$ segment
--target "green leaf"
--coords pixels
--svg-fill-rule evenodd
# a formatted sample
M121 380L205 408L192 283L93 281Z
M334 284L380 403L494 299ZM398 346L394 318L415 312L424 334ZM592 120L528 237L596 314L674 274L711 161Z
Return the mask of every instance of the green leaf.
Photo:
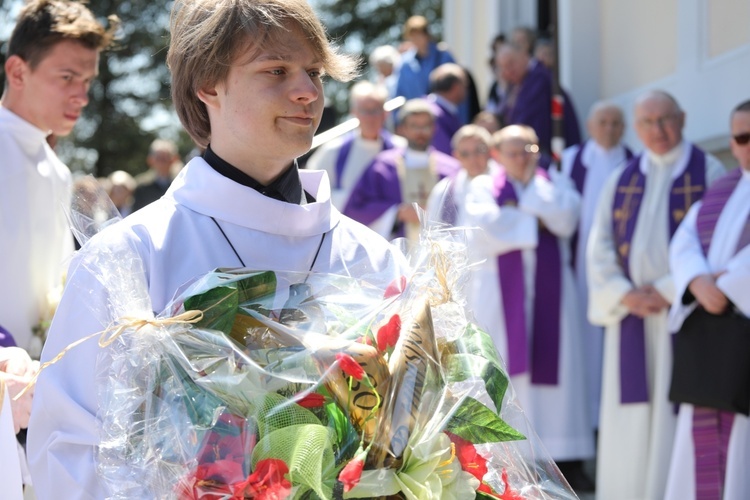
M455 382L465 380L473 376L480 377L485 383L486 390L499 412L502 407L502 402L509 383L492 339L488 334L473 324L469 322L463 335L453 342L448 344L448 350L453 352L445 356L444 363L446 369L448 381Z
M523 435L511 427L492 411L480 402L472 398L465 398L460 403L456 411L451 417L445 429L474 444L501 442L527 439Z
M184 306L186 310L201 310L204 314L203 319L196 326L220 331L229 336L232 330L240 306L251 306L259 303L265 304L264 298L272 297L276 289L276 276L274 272L270 271L256 273L248 276L244 275L233 276L231 273L223 272L219 270L206 277L205 282L209 289L186 299Z
M171 370L179 382L180 387L184 391L181 395L189 418L192 424L197 428L205 429L210 428L213 424L214 415L217 408L225 406L223 402L217 397L196 384L174 356L170 355L166 355L165 360L169 367L165 366L164 370Z
M497 495L493 495L477 490L475 499L477 500L484 499L497 500L498 496Z
M185 310L199 310L203 312L203 319L196 326L202 328L218 330L228 335L231 331L238 308L239 303L237 289L234 283L229 284L213 288L203 293L187 298L184 303Z

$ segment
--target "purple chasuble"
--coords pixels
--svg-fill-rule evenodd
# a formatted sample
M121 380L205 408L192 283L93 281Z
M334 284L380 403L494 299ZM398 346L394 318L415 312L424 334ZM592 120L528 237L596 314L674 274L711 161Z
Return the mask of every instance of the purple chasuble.
M533 325L531 343L531 383L536 384L557 385L559 369L561 297L562 274L560 250L557 237L544 228L540 227L539 234L539 242L536 250L535 295L533 309ZM525 312L525 285L522 252L517 249L497 257L508 346L508 369L511 376L529 371L528 336ZM516 206L518 202L517 193L502 169L495 178L494 187L495 198L498 205ZM541 169L537 169L536 175L549 179L547 172Z
M4 328L5 327L0 326L0 347L12 347L17 345L13 337L9 331Z
M640 155L631 159L619 178L613 204L613 233L620 265L626 277L630 280L630 248L643 195L645 190L646 176L640 171ZM628 315L622 320L620 328L620 381L621 403L636 403L649 401L646 371L645 332L643 319L633 315ZM705 154L693 145L685 171L673 181L670 192L669 209L669 221L670 239L692 204L701 198L705 189Z
M725 475L728 445L734 418L734 413L710 408L694 407L692 429L695 459L696 498L722 500ZM742 176L742 170L738 168L717 180L706 192L696 218L696 226L703 253L707 256L714 231L720 215ZM740 250L750 243L750 217L745 225L737 246L736 251Z
M335 170L336 176L334 181L335 189L341 189L341 181L346 162L351 151L356 134L353 132L349 134L340 147L335 166ZM383 143L380 151L392 149L394 147L391 138L391 134L386 131L380 131L380 137Z

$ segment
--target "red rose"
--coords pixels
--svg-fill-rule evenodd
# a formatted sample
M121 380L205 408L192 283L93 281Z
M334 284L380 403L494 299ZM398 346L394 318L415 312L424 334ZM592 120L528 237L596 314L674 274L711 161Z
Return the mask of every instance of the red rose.
M366 452L358 451L358 452L353 459L349 461L339 474L338 479L344 486L344 493L348 492L356 486L360 479L365 463Z
M363 368L349 355L345 353L337 353L335 356L345 374L356 379L357 380L361 380L366 374Z
M289 472L288 467L282 460L274 459L266 459L259 461L256 465L255 470L245 481L231 486L234 497L242 499L248 497L260 500L281 500L289 496L292 490L292 485L284 476Z
M297 404L305 408L315 408L323 406L325 403L325 397L319 393L311 392L296 400Z
M377 346L379 351L384 351L389 347L395 346L400 335L401 325L401 320L399 314L394 314L386 324L380 327L377 333Z

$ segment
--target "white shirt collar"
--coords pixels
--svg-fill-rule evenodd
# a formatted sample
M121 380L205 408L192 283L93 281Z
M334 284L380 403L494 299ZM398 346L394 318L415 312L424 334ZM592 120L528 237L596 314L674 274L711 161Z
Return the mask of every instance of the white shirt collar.
M37 153L40 147L46 146L46 138L49 133L40 129L3 106L0 106L0 122L6 126L11 130L25 152L31 156Z

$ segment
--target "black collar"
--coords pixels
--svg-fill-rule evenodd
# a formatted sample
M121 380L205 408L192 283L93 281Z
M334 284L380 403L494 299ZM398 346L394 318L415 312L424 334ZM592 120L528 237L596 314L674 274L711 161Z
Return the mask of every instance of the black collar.
M314 202L314 197L308 193L303 191L296 160L276 179L270 185L265 186L218 156L209 145L203 154L203 159L216 171L222 175L242 185L249 187L270 198L289 203L300 204Z

